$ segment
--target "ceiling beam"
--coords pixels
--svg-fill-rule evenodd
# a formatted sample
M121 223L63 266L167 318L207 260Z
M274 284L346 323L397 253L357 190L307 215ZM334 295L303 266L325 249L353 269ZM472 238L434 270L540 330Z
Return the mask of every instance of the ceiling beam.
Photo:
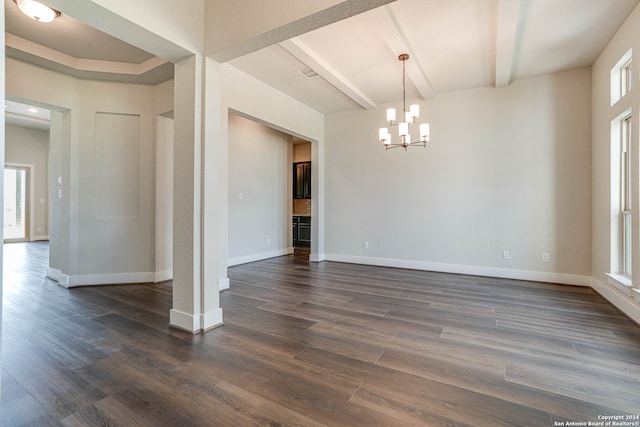
M496 68L495 86L496 88L508 86L511 82L517 56L516 54L519 47L519 39L522 27L522 20L524 13L524 7L523 0L499 0L498 4L496 38Z
M406 71L407 75L414 85L423 99L428 100L435 98L435 91L430 81L426 72L413 48L396 17L391 7L388 5L373 12L370 15L373 20L373 28L376 28L391 50L397 56L404 53L410 54L410 60L406 62Z
M289 39L311 31L348 18L390 3L397 0L346 0L333 6L268 31L217 52L208 52L207 56L218 62L226 62Z
M327 81L362 107L368 110L374 109L378 106L357 87L338 72L326 61L319 55L297 38L293 38L282 42L278 44L299 60L312 69Z

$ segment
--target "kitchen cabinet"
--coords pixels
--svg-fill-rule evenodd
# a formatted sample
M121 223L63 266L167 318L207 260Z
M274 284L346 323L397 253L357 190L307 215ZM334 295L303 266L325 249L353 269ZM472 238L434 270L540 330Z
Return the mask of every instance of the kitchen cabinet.
M307 216L302 216L294 215L292 223L293 231L293 247L310 247L311 239L311 217Z
M311 161L299 162L293 164L293 199L311 199Z

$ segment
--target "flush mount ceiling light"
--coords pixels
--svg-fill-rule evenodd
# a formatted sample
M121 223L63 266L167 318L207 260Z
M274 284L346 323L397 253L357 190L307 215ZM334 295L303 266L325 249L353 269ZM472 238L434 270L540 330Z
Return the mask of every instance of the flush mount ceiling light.
M37 1L33 0L14 0L14 1L22 12L31 19L32 19L38 22L51 22L60 15L60 12L45 5Z
M379 129L379 138L386 150L401 147L406 150L410 146L421 146L425 147L430 138L429 123L424 123L419 125L420 137L418 141L411 142L410 130L410 126L416 123L416 120L419 116L419 105L415 104L411 105L408 111L406 108L406 78L405 63L409 58L409 54L402 54L397 58L403 63L403 107L402 122L396 122L396 108L391 108L387 110L387 119L389 127L398 126L398 132L400 139L400 143L391 143L391 136L387 127Z

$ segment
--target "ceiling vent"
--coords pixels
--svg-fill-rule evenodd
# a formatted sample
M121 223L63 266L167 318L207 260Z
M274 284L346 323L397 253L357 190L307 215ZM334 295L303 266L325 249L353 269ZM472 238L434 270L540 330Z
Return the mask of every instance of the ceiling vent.
M314 78L320 75L312 69L308 67L303 69L298 70L299 73L303 75L307 78Z

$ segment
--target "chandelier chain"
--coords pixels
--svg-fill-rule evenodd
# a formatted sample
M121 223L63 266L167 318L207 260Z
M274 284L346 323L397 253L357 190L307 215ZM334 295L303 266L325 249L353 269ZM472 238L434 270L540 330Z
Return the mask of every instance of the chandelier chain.
M406 114L406 73L405 68L406 60L402 60L403 68L403 81L402 79L403 87L403 115Z

